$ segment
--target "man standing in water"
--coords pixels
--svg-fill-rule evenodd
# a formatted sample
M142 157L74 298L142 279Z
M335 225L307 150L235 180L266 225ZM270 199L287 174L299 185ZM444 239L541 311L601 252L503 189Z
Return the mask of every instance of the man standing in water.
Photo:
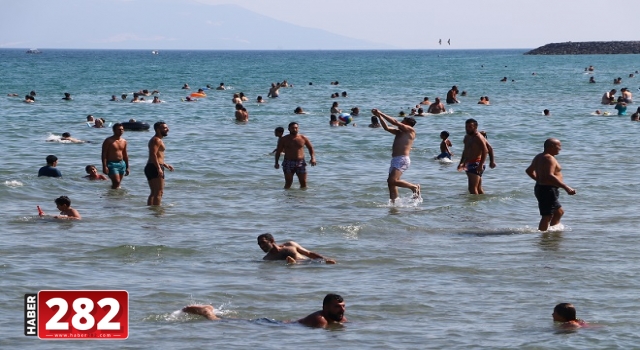
M415 131L413 127L416 123L415 118L406 117L400 122L376 109L372 110L373 115L378 117L381 125L383 129L395 135L392 150L392 158L387 181L389 190L390 201L394 204L399 195L397 187L402 187L411 189L414 194L414 198L420 198L420 185L410 183L400 179L402 173L408 169L411 163L409 155L411 150L412 145L416 137ZM398 128L388 128L387 121Z
M468 189L470 194L484 194L482 187L482 176L485 166L484 164L488 154L488 149L486 140L477 130L478 124L475 119L468 119L465 123L466 134L464 138L464 147L457 170L460 171L465 170L468 178Z
M122 136L124 132L123 124L117 123L112 126L113 135L105 139L102 145L102 161L103 173L110 177L112 184L112 189L118 189L124 176L129 176L129 161L127 151L127 141Z
M531 164L526 170L527 175L536 181L534 189L535 196L538 201L539 210L542 217L537 230L546 231L551 226L559 224L564 212L558 200L559 196L559 192L558 188L562 188L570 195L575 195L576 191L564 183L560 165L555 157L562 149L560 140L553 138L549 138L544 143L544 152L535 156Z
M293 122L288 125L289 134L279 139L275 154L275 169L279 169L280 165L278 164L281 152L284 152L284 159L282 164L285 180L285 189L289 189L293 182L293 175L297 175L300 184L300 188L305 188L307 176L306 169L306 163L304 157L304 147L306 146L311 157L310 164L314 167L316 163L313 146L307 137L298 133L299 127L297 122Z
M168 135L169 129L165 122L159 121L154 124L155 135L150 140L148 144L149 152L149 158L144 170L145 175L147 178L151 193L148 198L147 205L152 205L157 206L161 204L164 186L164 172L163 167L173 172L173 167L170 165L164 162L164 156L165 146L162 139Z

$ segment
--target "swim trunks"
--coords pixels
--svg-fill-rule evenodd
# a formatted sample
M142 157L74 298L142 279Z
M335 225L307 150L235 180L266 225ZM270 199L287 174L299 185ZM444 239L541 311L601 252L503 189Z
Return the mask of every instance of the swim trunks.
M282 163L282 168L284 173L292 173L298 175L307 173L306 172L306 163L304 159L298 160L290 160L284 159Z
M559 192L558 187L551 186L545 185L536 184L534 188L534 192L535 196L538 201L539 212L541 216L545 216L552 215L553 212L562 207L558 200L559 196Z
M164 172L163 172L161 177L155 164L149 163L148 162L144 169L145 176L146 176L148 181L149 180L155 179L160 177L164 179Z
M447 159L451 160L451 158L452 158L450 153L448 152L442 152L441 154L437 156L437 159L449 158Z
M402 172L406 171L409 167L411 163L409 156L396 156L392 158L391 163L389 170L390 174L394 169L398 169L401 173Z
M108 161L107 163L107 167L109 171L109 174L115 174L124 175L126 172L126 164L123 159L119 161Z
M466 164L466 172L469 173L477 175L481 177L482 175L482 173L478 173L479 162L471 162ZM484 171L485 168L486 170L486 165L483 165L482 171Z

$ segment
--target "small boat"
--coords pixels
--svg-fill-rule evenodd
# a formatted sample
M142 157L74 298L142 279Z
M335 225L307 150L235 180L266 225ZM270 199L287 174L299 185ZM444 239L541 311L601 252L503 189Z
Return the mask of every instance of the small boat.
M30 49L25 52L28 54L41 54L42 52L37 49Z
M156 50L154 50L153 49L152 54L157 55L160 53Z

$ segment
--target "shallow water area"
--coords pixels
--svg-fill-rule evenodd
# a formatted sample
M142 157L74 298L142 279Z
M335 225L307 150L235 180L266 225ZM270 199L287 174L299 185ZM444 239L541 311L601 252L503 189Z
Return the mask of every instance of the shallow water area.
M358 349L421 348L561 348L578 349L635 348L640 341L637 271L640 252L638 201L640 164L634 158L639 123L630 122L629 116L594 116L596 109L614 114L613 106L599 105L602 94L614 87L611 79L639 70L637 55L557 56L523 56L523 50L302 52L161 51L44 50L40 56L3 48L0 52L0 109L4 132L0 147L5 151L0 176L0 196L4 201L0 250L0 307L7 316L0 320L0 348L66 349L71 348L280 348L283 340L294 340L297 347ZM130 337L123 341L40 341L23 335L24 294L47 289L124 289L130 293ZM110 190L110 181L87 181L84 166L94 164L101 170L101 145L112 129L86 127L88 113L112 123L133 119L151 124L161 120L168 124L166 159L176 170L167 174L162 207L147 207L148 186L143 171L148 155L147 145L152 131L126 131L131 171L118 190ZM425 97L444 97L453 84L469 93L446 113L418 117L410 167L401 178L421 185L418 201L403 187L398 200L390 205L387 180L393 136L380 128L368 128L372 107L394 116L410 110ZM559 195L565 212L561 225L541 234L537 229L539 217L532 181L524 171L549 136L561 139L563 148L558 157L566 183L577 190L576 196ZM275 127L284 126L295 120L314 146L318 164L307 167L309 188L284 190L282 169L274 169ZM475 118L495 150L497 167L484 171L484 196L467 195L467 175L457 170L467 118ZM279 244L292 239L306 248L337 260L337 264L264 262L255 237L269 231ZM339 293L346 299L348 323L338 329L318 330L287 323L320 309L325 293ZM573 302L580 318L601 327L558 333L550 314L559 302ZM67 194L84 220L72 222L37 217L37 204L49 215L58 215L53 199ZM141 90L160 90L161 104L108 101L111 96ZM329 110L333 101L345 112L358 105L361 112L348 127L329 127ZM214 322L178 311L188 304L212 304L224 321ZM248 96L249 123L235 123L232 95L241 91ZM37 178L37 172L48 154L56 154L63 178ZM450 131L454 155L452 162L438 161L441 130ZM270 83L286 79L294 85L261 105L254 101L259 94L266 98ZM228 90L210 90L194 104L181 101L198 87L224 82ZM24 94L36 90L36 104L27 104L7 93ZM91 143L52 142L64 132ZM589 84L583 69L592 64L598 84ZM638 78L623 78L622 86L637 92ZM491 96L491 105L477 105L479 96ZM344 91L349 97L332 99L331 94ZM64 92L72 93L74 101L61 101ZM541 116L544 108L552 110L550 118ZM293 114L298 105L309 114ZM180 89L187 82L192 90Z

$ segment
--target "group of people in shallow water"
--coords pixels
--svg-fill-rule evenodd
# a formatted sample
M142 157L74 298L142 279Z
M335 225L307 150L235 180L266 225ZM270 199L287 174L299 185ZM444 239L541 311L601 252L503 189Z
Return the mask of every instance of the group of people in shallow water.
M572 196L577 192L564 183L560 166L555 157L561 150L560 140L549 138L544 143L543 152L535 156L525 173L536 182L534 189L541 218L538 230L544 231L559 223L564 212L558 200L560 187ZM398 187L412 190L414 200L421 200L421 185L400 179L411 164L410 153L416 134L416 120L410 116L399 120L373 108L370 127L381 128L394 135L389 173L387 180L390 202L395 203L399 196ZM304 148L309 151L311 167L317 165L313 147L309 139L299 132L299 124L294 122L288 125L289 134L284 136L284 128L277 128L275 133L279 143L274 151L275 159L274 169L283 168L286 189L291 188L295 175L302 188L306 187L307 175ZM457 170L467 173L469 194L483 194L482 178L488 159L490 168L496 168L493 151L486 134L478 130L478 121L469 118L465 123L464 147ZM164 144L161 138L166 137L169 130L166 123L158 122L154 127L155 134L149 142L149 160L144 170L151 191L147 205L160 205L164 187L164 169L174 170L164 162ZM114 135L104 140L102 148L102 171L112 180L112 188L119 189L123 176L129 175L129 163L126 140L122 137L124 130L121 124L117 123L113 126ZM264 260L285 260L289 263L295 263L307 259L321 260L331 265L336 261L312 252L291 241L278 245L270 234L258 236L258 244L266 253ZM344 298L336 294L328 294L324 299L322 309L296 322L313 327L325 327L346 322ZM568 326L581 326L585 324L575 318L575 308L570 304L558 304L553 312L553 319ZM71 207L71 200L64 195L54 200L60 213L56 218L81 220L80 212ZM191 305L184 308L185 312L204 316L209 319L218 319L212 305ZM453 159L448 131L441 131L440 159ZM248 121L248 114L241 103L247 98L236 93L232 100L236 106L236 120ZM436 114L446 110L438 96L432 104L426 96L420 105L428 106L428 113ZM94 165L87 165L87 179L96 180L106 179ZM55 169L57 157L49 155L43 174L55 172L60 176L59 170ZM457 86L453 86L447 94L447 104L459 103ZM278 90L289 85L285 82L272 84L268 97L278 98ZM331 113L340 113L338 103L334 102ZM484 96L479 103L488 104L488 97ZM419 115L422 107L418 107L413 115ZM282 164L278 163L281 155L285 155ZM304 114L301 107L295 114Z

